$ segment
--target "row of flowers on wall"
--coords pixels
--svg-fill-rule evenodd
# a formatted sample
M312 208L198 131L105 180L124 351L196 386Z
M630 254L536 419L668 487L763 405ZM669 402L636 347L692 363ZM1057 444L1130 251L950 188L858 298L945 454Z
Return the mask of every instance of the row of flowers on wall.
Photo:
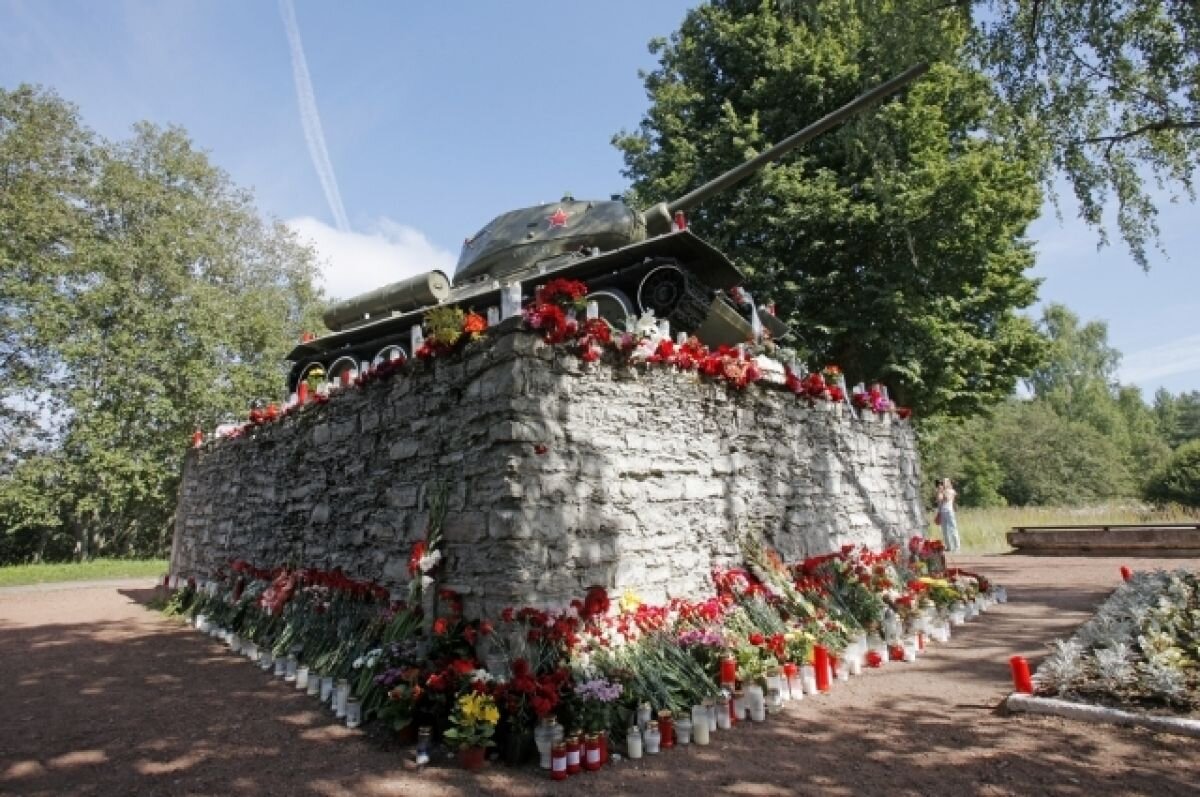
M504 759L518 765L537 752L541 764L556 774L602 766L611 750L636 758L686 743L707 744L712 733L742 721L763 721L789 701L825 691L865 669L917 657L928 641L949 639L950 628L1004 595L982 576L946 566L940 543L914 538L908 546L875 551L857 545L788 565L766 546L748 540L743 544L744 565L713 571L713 597L650 605L630 590L616 596L598 585L566 606L509 608L492 618L467 618L459 594L436 587L440 533L436 531L415 547L409 565L414 579L402 601L377 584L353 581L336 571L264 569L239 560L202 582L189 581L173 594L167 611L189 615L200 629L221 634L234 648L326 702L349 725L375 720L413 738L425 760L438 742L466 751L464 765L475 766L484 747L499 746Z
M589 364L604 359L615 364L665 367L698 374L739 391L752 384L767 382L780 386L816 406L840 407L847 403L866 417L873 415L909 419L911 411L893 403L880 383L847 390L841 370L833 365L805 374L772 358L773 344L708 347L693 336L681 335L673 339L649 316L631 324L631 330L619 331L601 317L577 317L588 312L585 283L559 278L540 286L522 314L525 329L537 333L550 345L562 347ZM221 425L213 436L221 438L237 438L260 426L277 422L312 405L321 405L348 388L362 389L456 352L487 335L488 320L476 313L453 307L437 307L426 313L420 345L414 349L414 363L401 355L369 366L343 382L325 382L323 371L311 381L301 382L295 395L283 404L256 402L245 423ZM193 446L201 446L207 438L200 429L193 434Z

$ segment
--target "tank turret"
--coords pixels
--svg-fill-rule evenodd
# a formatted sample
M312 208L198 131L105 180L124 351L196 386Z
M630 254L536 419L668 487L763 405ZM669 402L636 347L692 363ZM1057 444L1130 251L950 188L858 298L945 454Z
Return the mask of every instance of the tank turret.
M465 241L452 280L435 270L332 305L323 318L333 333L300 343L288 356L294 366L288 383L293 388L311 368L320 367L335 381L343 371L388 357L409 355L410 330L430 307L447 304L480 310L498 305L501 286L519 282L528 296L535 284L559 277L585 281L603 316L616 324L645 311L670 320L672 328L694 334L709 345L738 343L757 336L764 329L777 338L787 334L787 327L755 304L747 295L731 296L744 277L725 255L688 230L683 214L712 195L732 187L799 146L833 128L851 116L892 96L928 69L922 63L862 95L759 154L680 197L639 212L620 199L586 201L567 196L555 202L502 213Z

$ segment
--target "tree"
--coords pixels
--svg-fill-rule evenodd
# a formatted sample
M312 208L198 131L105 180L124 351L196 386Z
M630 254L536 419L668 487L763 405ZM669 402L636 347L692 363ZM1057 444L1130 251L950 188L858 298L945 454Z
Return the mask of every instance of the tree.
M893 4L862 5L833 0L800 4L719 0L690 11L672 40L651 43L660 65L644 78L651 105L637 132L616 135L637 200L644 203L681 195L920 60L935 62L932 70L909 89L904 99L859 117L764 171L761 176L710 200L692 212L694 226L738 260L759 298L771 297L818 363L841 363L852 380L884 378L898 397L923 413L969 414L1004 398L1040 356L1041 341L1029 321L1015 311L1034 302L1037 286L1025 273L1034 257L1022 234L1039 209L1039 154L1010 133L1015 122L984 76L963 61L969 26L961 19L934 14L914 14Z
M1154 412L1146 406L1137 387L1119 385L1117 375L1121 354L1108 344L1106 324L1098 320L1081 324L1079 318L1062 304L1051 304L1045 308L1039 326L1049 343L1046 359L1025 381L1035 396L1048 404L1064 419L1090 426L1110 441L1119 453L1125 468L1134 484L1143 485L1151 472L1158 469L1170 452Z
M1155 394L1154 413L1162 434L1171 447L1177 447L1192 440L1200 439L1200 390L1173 396L1163 387Z
M1151 480L1146 493L1151 499L1165 503L1177 503L1194 507L1200 507L1200 440L1194 440L1180 446L1172 455L1169 461Z
M69 296L56 289L71 269L72 250L65 242L81 240L88 233L86 213L78 200L89 181L94 143L70 105L51 101L28 86L10 93L0 92L0 329L0 477L11 472L17 463L43 446L51 429L38 420L61 412L62 395L43 389L45 382L59 377L49 350L36 342L60 336L71 310Z
M1146 244L1157 238L1156 208L1146 189L1146 179L1173 187L1174 197L1195 198L1192 182L1200 156L1200 4L1186 0L1110 0L1106 2L1064 2L1052 0L991 0L975 3L968 1L940 5L941 13L973 18L976 26L975 52L1005 98L1015 107L1023 135L1043 143L1050 157L1043 178L1050 187L1056 174L1063 174L1071 184L1084 220L1100 230L1102 244L1106 239L1102 213L1111 198L1116 200L1118 228L1138 263L1147 268Z
M922 428L922 469L934 477L949 476L958 484L960 501L964 506L1029 505L1072 505L1137 494L1139 481L1129 469L1127 453L1090 425L1062 416L1051 403L1041 399L1023 400L1014 398L1000 404L987 414L957 422L938 421Z
M284 383L284 354L302 328L313 328L319 297L312 287L313 257L281 224L264 224L246 195L192 146L183 130L138 125L130 142L99 142L79 124L74 109L52 94L24 88L0 94L0 175L17 175L20 192L4 220L4 272L20 274L20 280L6 281L0 304L5 350L21 352L8 366L15 379L0 386L3 399L34 397L45 434L42 449L21 459L0 492L11 501L0 517L30 517L30 511L12 510L25 485L43 477L52 461L59 503L55 521L72 534L83 557L99 550L162 552L168 539L182 456L192 428L241 414L249 397L276 395ZM45 207L61 215L62 223L44 224Z

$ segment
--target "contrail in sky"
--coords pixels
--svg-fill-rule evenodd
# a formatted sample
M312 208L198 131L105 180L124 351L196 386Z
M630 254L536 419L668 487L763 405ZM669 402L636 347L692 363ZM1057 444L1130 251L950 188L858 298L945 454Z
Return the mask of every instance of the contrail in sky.
M338 229L344 232L351 231L339 191L333 167L328 153L293 5L292 0L280 0L280 8L290 49L293 73L302 124L310 155Z

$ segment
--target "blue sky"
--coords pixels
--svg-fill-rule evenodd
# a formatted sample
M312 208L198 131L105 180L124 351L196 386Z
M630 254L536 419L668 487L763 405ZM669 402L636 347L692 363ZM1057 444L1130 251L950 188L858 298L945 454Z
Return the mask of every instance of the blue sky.
M289 36L287 5L267 0L74 1L0 0L0 86L39 82L80 106L85 123L109 138L125 137L136 120L180 124L237 183L252 188L263 213L286 220L328 258L324 286L332 296L350 295L436 266L452 272L460 242L500 211L554 199L569 191L578 197L606 197L627 187L611 135L636 126L647 104L638 71L654 66L645 44L674 30L693 1L608 0L604 3L482 2L453 4L364 2L340 4L294 0L295 36ZM1200 274L1193 266L1200 244L1197 206L1162 204L1160 222L1168 258L1155 253L1149 275L1138 269L1119 244L1097 251L1097 235L1078 222L1068 198L1061 223L1050 208L1029 233L1038 242L1042 301L1063 302L1083 318L1108 322L1110 342L1124 354L1121 378L1150 394L1161 385L1174 392L1200 389Z

